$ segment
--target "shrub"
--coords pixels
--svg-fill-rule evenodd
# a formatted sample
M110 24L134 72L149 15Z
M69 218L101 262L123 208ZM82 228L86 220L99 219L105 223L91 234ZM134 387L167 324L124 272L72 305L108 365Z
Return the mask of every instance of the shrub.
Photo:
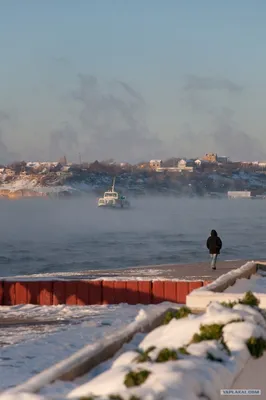
M195 333L191 341L193 343L198 343L202 341L209 340L220 340L222 337L222 330L224 326L223 324L211 324L209 325L201 325L200 328L200 333Z
M254 358L258 358L262 356L264 351L266 348L266 340L261 337L258 338L252 337L248 339L246 343L250 353Z
M185 347L182 347L178 349L178 352L181 354L185 355L189 355L190 354Z
M221 306L222 304L223 306L228 308L232 308L237 304L239 303L235 301L233 302L229 301L227 302L221 302Z
M124 382L125 386L129 388L130 387L139 386L145 382L150 374L151 374L151 372L147 370L141 370L139 371L130 371L125 377Z
M212 353L208 352L207 353L206 358L210 361L218 362L222 363L223 361L221 358L217 357L215 357Z
M242 300L236 301L230 302L232 301L225 302L221 302L221 304L225 307L232 308L237 304L250 305L248 306L254 307L259 305L259 301L250 290L249 292L248 290Z
M229 322L228 323L227 325L234 323L244 322L244 319L242 318L235 318L237 319L233 319Z
M119 395L110 395L109 398L111 400L123 400L123 398Z
M110 395L109 398L109 400L125 400L119 395ZM128 399L131 400L141 400L140 398L134 395L133 395Z
M138 363L147 362L151 361L151 359L149 355L149 353L155 349L155 346L151 346L153 347L149 347L146 351L143 351L139 349L136 351L140 354L133 360Z
M176 360L178 359L177 352L173 350L167 348L163 348L159 353L155 361L158 362L164 362Z
M85 396L80 398L79 400L95 400L99 397L97 396L92 396L94 395L90 396L87 396L89 397Z
M252 307L257 306L259 305L259 301L254 295L251 291L247 291L245 295L242 300L239 300L239 303L245 305L251 306Z
M173 319L180 319L186 317L193 312L187 307L185 306L175 311L171 311L167 312L164 319L163 324L167 324Z

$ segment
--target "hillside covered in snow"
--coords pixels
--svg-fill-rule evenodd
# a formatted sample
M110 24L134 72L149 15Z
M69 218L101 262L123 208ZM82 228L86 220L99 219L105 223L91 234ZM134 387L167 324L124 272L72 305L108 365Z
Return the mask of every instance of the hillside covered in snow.
M9 166L0 168L0 195L12 197L29 196L44 196L53 194L72 195L79 195L83 193L92 193L96 195L102 194L111 185L113 177L116 176L116 186L127 194L142 195L153 193L186 196L207 196L215 194L220 197L232 190L252 190L261 195L266 194L266 174L262 171L246 170L237 166L225 169L214 166L204 169L199 169L192 172L166 170L159 172L146 167L138 166L105 164L96 162L96 163L80 165L63 165L59 163L39 163L29 162L15 163Z

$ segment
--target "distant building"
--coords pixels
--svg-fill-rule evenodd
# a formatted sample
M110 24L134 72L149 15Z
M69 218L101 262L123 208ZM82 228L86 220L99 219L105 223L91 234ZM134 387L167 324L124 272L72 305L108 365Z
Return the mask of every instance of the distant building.
M180 168L176 167L159 167L161 168L157 168L156 171L157 172L180 172Z
M251 191L228 191L228 198L232 198L230 199L237 198L250 198L255 197L254 193Z
M204 164L208 164L206 163L208 162L200 159L196 159L194 162L197 167L200 167L204 165Z
M150 167L150 163L146 162L142 162L144 163L139 163L137 166L138 169L148 169Z
M224 156L218 156L217 158L217 162L221 164L227 164L229 160L228 161L228 157Z
M178 169L182 171L188 171L192 172L194 171L195 163L193 160L187 160L183 159L178 162Z
M149 162L150 168L155 170L162 167L162 160L150 160L150 164Z
M217 161L217 154L215 153L206 153L204 157L203 156L203 160L211 163L216 163Z
M9 168L8 167L5 171L6 175L10 176L14 176L15 175L15 171Z

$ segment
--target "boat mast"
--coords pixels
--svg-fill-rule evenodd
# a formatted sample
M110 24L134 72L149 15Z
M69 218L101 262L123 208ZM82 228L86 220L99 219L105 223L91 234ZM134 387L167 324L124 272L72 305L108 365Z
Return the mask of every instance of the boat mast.
M113 179L112 190L112 192L114 192L115 184L115 176Z

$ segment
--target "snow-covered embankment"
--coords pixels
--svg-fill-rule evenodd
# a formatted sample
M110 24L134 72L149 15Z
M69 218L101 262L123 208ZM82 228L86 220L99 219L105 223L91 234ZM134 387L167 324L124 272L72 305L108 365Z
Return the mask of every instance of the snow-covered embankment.
M257 305L256 298L250 293L245 296L244 300L234 304L227 304L211 303L207 308L205 313L200 315L191 315L189 309L185 308L171 314L165 324L157 328L147 335L136 350L124 353L114 361L109 369L83 385L78 387L68 394L67 398L80 398L85 396L96 400L117 399L134 400L138 399L165 400L196 400L206 398L210 400L220 399L220 390L232 387L235 380L250 359L261 357L266 346L266 323L264 313Z

